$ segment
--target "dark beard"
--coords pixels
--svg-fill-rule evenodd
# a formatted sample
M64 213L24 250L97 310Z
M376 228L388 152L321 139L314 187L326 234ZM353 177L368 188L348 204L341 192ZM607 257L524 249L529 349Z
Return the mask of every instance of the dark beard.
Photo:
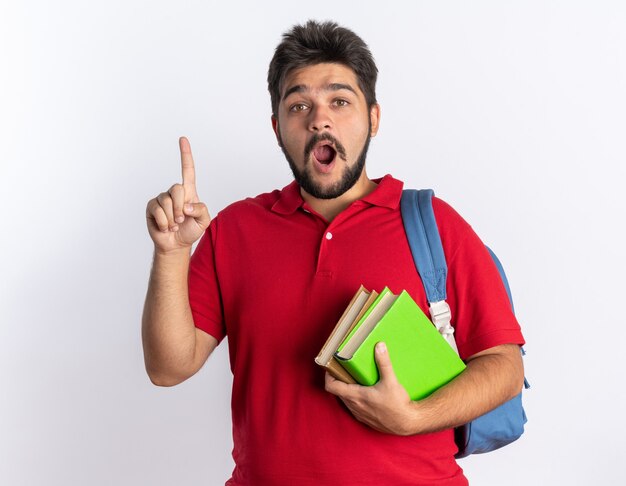
M310 149L319 141L324 140L328 140L332 141L337 149L336 157L345 160L345 151L342 146L335 138L328 134L324 134L315 138L307 145L304 156L305 166L301 172L297 167L292 158L285 149L282 143L279 144L288 162L294 177L299 186L312 196L318 199L333 199L342 195L353 187L359 179L363 171L371 137L368 136L356 162L353 167L347 167L340 181L325 189L313 181L310 171L310 165L307 164L310 154ZM371 133L371 121L370 128L368 133Z

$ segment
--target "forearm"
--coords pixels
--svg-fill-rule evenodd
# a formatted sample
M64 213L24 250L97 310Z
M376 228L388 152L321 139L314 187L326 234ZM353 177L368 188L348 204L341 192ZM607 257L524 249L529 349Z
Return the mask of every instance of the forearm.
M451 428L464 424L480 416L517 395L521 390L523 382L523 366L518 345L505 345L495 348L505 352L479 355L468 361L466 369L458 377L423 400L411 402L413 411L410 429L412 434L423 434Z
M150 378L155 384L166 385L176 384L193 374L193 367L195 348L195 328L189 303L187 282L190 254L189 250L164 254L155 252L144 308L142 323L142 336L146 369Z

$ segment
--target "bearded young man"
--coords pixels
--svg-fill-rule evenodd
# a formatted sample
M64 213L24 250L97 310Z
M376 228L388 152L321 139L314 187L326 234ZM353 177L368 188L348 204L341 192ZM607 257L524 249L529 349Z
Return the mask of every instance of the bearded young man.
M313 360L359 285L380 291L386 285L396 293L405 288L426 313L428 306L403 228L399 205L403 183L390 176L370 180L365 169L367 147L379 129L380 111L375 94L377 70L368 47L356 34L335 24L310 22L287 31L270 64L268 82L272 105L272 127L296 179L285 188L234 203L212 220L196 192L194 164L188 140L180 138L183 180L147 203L148 230L155 245L154 261L143 315L143 339L146 368L152 382L163 387L178 384L197 372L221 340L228 334L231 369L233 373L232 408L235 469L228 485L464 485L468 482L456 461L453 427L467 422L520 393L523 376L519 347L524 341L492 259L469 225L448 205L435 197L433 205L449 267L448 292L458 349L468 368L454 380L424 400L412 401L397 380L383 343L377 346L376 359L382 379L373 387L348 385L322 373ZM191 245L202 236L192 257Z

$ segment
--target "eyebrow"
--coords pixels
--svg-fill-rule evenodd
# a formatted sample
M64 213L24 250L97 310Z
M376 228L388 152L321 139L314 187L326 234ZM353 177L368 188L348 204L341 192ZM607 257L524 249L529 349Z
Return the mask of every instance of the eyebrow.
M347 84L339 83L332 83L323 88L326 91L331 91L348 90L357 95L355 89L351 86ZM296 85L289 88L285 93L281 99L284 100L293 93L301 93L305 92L310 91L310 87L306 85Z

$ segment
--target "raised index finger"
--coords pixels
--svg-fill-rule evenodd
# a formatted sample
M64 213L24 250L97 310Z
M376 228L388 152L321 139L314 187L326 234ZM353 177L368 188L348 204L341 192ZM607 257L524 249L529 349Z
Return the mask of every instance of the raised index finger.
M186 137L180 137L179 142L181 155L182 175L182 180L185 193L185 202L198 202L198 199L196 190L195 171L194 162L189 141Z

